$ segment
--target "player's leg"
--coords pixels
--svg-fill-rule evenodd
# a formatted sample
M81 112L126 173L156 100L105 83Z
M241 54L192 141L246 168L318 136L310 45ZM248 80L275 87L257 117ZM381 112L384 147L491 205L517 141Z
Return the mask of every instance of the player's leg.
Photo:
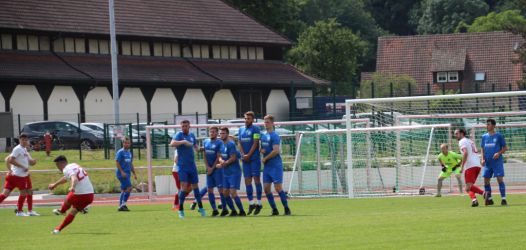
M482 170L482 176L484 179L484 193L485 205L493 205L492 196L492 192L491 185L490 181L494 174L492 166L488 163L486 163Z
M261 202L263 189L260 176L261 174L261 162L259 158L258 159L253 161L252 164L252 172L253 178L256 188L256 194L257 202L256 207L254 213L254 215L258 215L263 207Z
M178 207L179 201L179 193L181 190L181 186L179 178L179 176L178 172L173 171L172 174L173 177L175 181L177 189L177 191L174 197L173 207L174 209Z
M83 194L81 195L73 195L69 200L73 207L68 214L64 219L62 223L53 230L53 234L57 234L61 231L73 221L75 217L78 212L84 210L88 205L92 203L94 198L94 194Z
M481 194L483 194L483 191L475 185L473 184L475 183L477 178L480 171L480 167L474 167L469 169L468 168L465 172L466 190L466 191L469 195L472 201L472 206L478 206L478 202L476 198L476 193Z
M190 169L189 174L190 181L191 185L191 187L193 190L196 201L199 208L198 210L202 217L206 216L206 213L203 207L202 200L202 196L201 198L200 191L198 185L198 180L199 182L197 168L195 165L194 167Z
M263 179L265 195L266 195L267 199L272 210L271 216L272 215L279 215L275 202L274 197L271 190L272 179L269 172L270 172L269 168L267 167L266 166L263 170Z
M246 191L247 198L249 202L249 210L248 214L250 215L253 211L255 209L255 205L253 199L253 192L252 179L253 181L251 167L251 162L243 162L243 174L245 183Z
M30 177L31 176L27 176L27 187L26 185L27 190L27 194L26 198L28 206L28 215L31 216L40 216L40 214L35 211L33 211L33 198L32 181Z
M17 203L17 210L16 212L17 216L26 216L28 215L24 213L23 209L23 205L25 200L27 196L27 190L25 189L20 189L19 188L20 192Z
M54 213L57 215L62 215L66 213L70 208L73 205L71 205L74 200L74 194L73 192L69 192L64 201L62 204L60 209L54 209L53 212Z
M10 189L4 188L1 194L0 195L0 203L1 203L10 195L11 191Z
M246 214L244 210L243 205L240 198L237 193L237 189L238 191L240 189L241 175L239 174L240 175L235 175L233 176L234 182L233 188L230 189L230 194L235 203L239 210L239 215L242 216L246 216Z
M223 210L221 214L221 216L225 216L229 213L228 209L232 210L232 214L233 213L237 214L232 198L230 195L230 188L234 187L233 183L233 179L232 176L226 176L226 174L223 178L223 198L224 196Z
M212 214L212 216L217 216L219 213L217 209L213 187L208 186L207 190L208 194L208 197L210 205L213 211Z
M224 194L224 189L222 184L220 188L218 188L219 195L220 197L221 207L217 207L220 209L222 209L222 210L221 214L225 213L228 214L228 209L226 204L226 200Z
M497 181L499 185L499 189L501 196L501 205L507 205L506 195L506 191L505 184L503 178L505 176L497 176Z
M446 173L442 172L441 173L441 174L438 179L437 184L437 195L436 193L435 197L441 197L441 189L443 184L443 180L448 177L445 177L444 174Z
M201 200L206 195L209 189L208 186L209 188L208 182L208 178L211 177L207 175L207 185L204 187L200 189L199 193L199 197L201 197ZM191 205L191 210L195 210L195 209L197 206L197 200L194 196L194 200ZM213 192L212 190L212 195L214 195Z
M120 198L118 211L129 211L129 210L126 205L126 203L130 195L132 187L131 182L131 178L129 173L127 173L127 177L123 178L119 178L120 184L121 182L121 193Z
M280 167L275 169L272 173L272 178L274 182L274 187L276 191L279 195L281 202L284 208L285 214L286 215L291 215L291 213L290 209L288 205L287 197L282 187L283 179L283 170L282 166Z
M459 191L460 194L463 194L463 187L462 178L461 174L456 174L455 176L457 180Z

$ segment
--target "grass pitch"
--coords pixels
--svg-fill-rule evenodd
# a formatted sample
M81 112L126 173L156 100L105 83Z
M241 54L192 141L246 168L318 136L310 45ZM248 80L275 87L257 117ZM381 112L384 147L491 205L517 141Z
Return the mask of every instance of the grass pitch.
M116 213L116 206L92 206L88 215L78 215L74 222L59 235L52 235L51 230L65 217L53 215L49 206L35 209L43 215L39 217L15 217L12 209L0 209L0 240L3 249L177 249L183 248L200 249L331 249L442 249L446 248L457 249L523 249L526 244L526 195L510 195L508 198L510 205L506 207L499 206L470 208L469 197L408 197L402 198L289 200L293 216L269 217L270 211L268 204L264 203L264 209L259 216L228 218L199 218L196 211L186 210L187 218L180 220L175 212L170 210L170 205L130 205L131 213ZM496 196L496 204L500 204L500 199ZM210 214L209 206L205 203L205 207Z

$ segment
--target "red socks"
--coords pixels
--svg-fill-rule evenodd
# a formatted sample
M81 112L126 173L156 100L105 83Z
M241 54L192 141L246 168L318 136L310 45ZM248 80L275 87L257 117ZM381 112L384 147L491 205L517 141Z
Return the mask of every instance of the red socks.
M33 195L27 195L27 201L28 207L28 211L32 211L33 205Z
M64 201L62 204L60 211L62 213L66 213L69 208L71 207L71 203L70 205L67 201Z
M75 216L71 214L68 214L65 218L64 220L56 229L60 231L68 225L74 220Z
M471 191L478 194L482 195L483 194L483 190L478 187L479 186L472 185L470 191Z
M23 205L26 198L26 195L19 195L18 201L17 203L17 207L18 211L23 211Z
M6 195L2 194L0 194L0 203L4 201L2 200L4 200L8 197Z

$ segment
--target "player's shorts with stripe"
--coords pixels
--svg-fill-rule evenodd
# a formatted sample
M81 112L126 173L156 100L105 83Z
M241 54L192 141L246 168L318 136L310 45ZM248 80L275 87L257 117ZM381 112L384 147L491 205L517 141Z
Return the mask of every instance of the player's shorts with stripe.
M184 183L197 184L199 179L198 180L198 175L197 168L194 164L193 166L180 166L179 169L179 178L181 183Z
M283 180L283 169L282 165L277 165L279 166L271 166L269 167L265 166L263 170L263 182L266 183L282 184Z
M4 188L13 191L16 187L20 190L25 190L29 188L32 188L31 180L30 180L29 176L23 177L12 175L7 175L5 178Z
M465 182L468 183L475 183L480 172L480 167L473 167L464 171Z
M124 190L130 187L132 187L131 180L131 173L126 172L127 177L123 177L119 174L117 177L120 182L120 186L121 190Z
M261 175L261 161L258 157L258 159L252 160L252 159L248 162L243 161L243 174L244 178L247 178Z
M238 190L240 189L241 177L241 173L237 173L239 174L229 175L231 176L224 175L223 182L223 188L230 189L234 189Z
M78 195L72 192L69 192L66 199L71 205L73 207L79 211L83 210L86 207L93 202L94 197L94 193L88 194L78 194Z
M218 188L222 188L223 186L224 171L221 171L224 169L215 169L213 173L211 175L207 175L206 178L207 187L209 188L213 188L217 187Z
M448 171L444 172L441 171L439 175L439 178L448 178L452 175L451 174L457 175L462 173L460 172L461 168L459 167L457 167L454 172L452 169L453 168L447 168L447 170Z
M503 162L490 162L486 161L486 165L483 168L482 172L482 176L485 178L499 177L503 177L505 175L504 170L504 166Z

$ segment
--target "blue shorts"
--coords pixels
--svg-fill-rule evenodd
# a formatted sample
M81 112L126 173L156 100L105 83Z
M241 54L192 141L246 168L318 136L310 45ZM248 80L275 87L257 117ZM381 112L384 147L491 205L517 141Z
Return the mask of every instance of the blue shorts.
M183 183L197 184L199 180L198 177L197 167L195 165L191 167L179 167L179 178L181 183L185 182Z
M121 190L125 190L132 186L131 181L131 173L126 173L128 177L124 178L119 175L117 177L120 182L120 186Z
M241 173L233 175L230 176L224 175L223 182L223 188L228 189L234 189L238 190L240 189L241 177Z
M275 166L267 167L266 165L263 171L263 183L267 183L282 184L283 182L283 169L282 165L278 165L280 166Z
M251 160L250 162L244 162L243 160L243 174L244 178L250 178L248 177L258 176L258 178L261 174L261 161L259 158L255 160Z
M504 176L504 164L502 163L497 162L493 163L488 163L486 160L486 166L483 167L482 174L483 178L502 177Z
M210 188L215 188L215 187L219 188L223 188L223 183L224 171L221 171L224 169L215 169L215 171L211 174L213 175L207 175L206 178L207 187Z

